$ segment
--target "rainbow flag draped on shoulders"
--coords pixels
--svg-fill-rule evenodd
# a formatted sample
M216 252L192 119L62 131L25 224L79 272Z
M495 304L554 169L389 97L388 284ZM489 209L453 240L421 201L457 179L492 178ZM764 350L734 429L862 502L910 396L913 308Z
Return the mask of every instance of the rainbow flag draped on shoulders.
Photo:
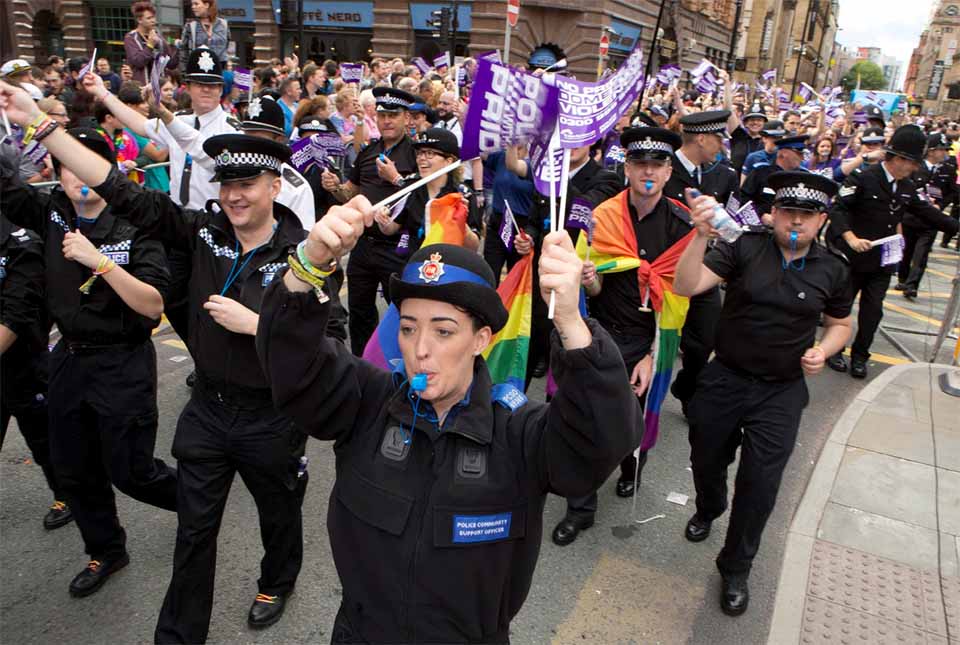
M467 208L462 196L459 192L454 192L428 201L425 208L424 217L424 240L421 246L425 247L434 244L443 243L463 246L466 233Z
M497 291L508 313L507 323L493 338L483 355L494 384L508 383L523 391L530 343L532 312L533 253L523 257L506 276ZM392 371L402 357L399 349L398 338L400 318L398 308L391 303L364 349L363 358L369 362L384 369Z
M647 450L654 446L658 435L660 411L671 382L673 365L679 348L681 331L689 308L689 299L673 293L672 283L680 256L695 234L694 230L673 245L651 263L640 258L627 203L629 191L625 191L597 206L593 211L594 225L592 247L588 245L586 235L580 235L577 245L577 253L581 259L586 259L590 248L590 259L595 265L598 273L613 273L633 270L637 271L641 302L657 313L657 337L654 344L654 372L647 394L644 422L645 428L640 449ZM675 204L686 209L681 203L671 200Z

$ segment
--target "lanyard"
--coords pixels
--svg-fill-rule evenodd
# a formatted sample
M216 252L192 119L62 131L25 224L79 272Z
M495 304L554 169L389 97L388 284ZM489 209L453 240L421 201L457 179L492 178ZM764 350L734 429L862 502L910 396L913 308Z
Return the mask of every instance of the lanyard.
M260 245L251 250L242 264L240 264L239 269L237 267L240 256L240 242L236 241L235 249L236 255L233 264L222 289L219 295L224 296L229 288L236 280L258 250L269 242Z

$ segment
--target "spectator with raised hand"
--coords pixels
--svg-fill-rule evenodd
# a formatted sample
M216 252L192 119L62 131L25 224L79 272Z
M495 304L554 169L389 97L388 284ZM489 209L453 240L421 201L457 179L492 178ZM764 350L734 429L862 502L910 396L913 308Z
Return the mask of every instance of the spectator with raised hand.
M169 44L165 43L157 28L157 12L155 6L148 0L139 0L131 5L131 11L138 26L124 36L124 47L126 60L131 68L134 80L142 84L147 83L156 57L159 53L171 57L166 67L170 69L177 68L179 61L178 52L176 48Z
M230 38L229 26L225 18L218 17L216 0L192 0L190 5L196 19L185 22L179 43L180 60L185 66L191 51L201 46L205 46L211 49L222 65L226 63L228 59L227 51Z

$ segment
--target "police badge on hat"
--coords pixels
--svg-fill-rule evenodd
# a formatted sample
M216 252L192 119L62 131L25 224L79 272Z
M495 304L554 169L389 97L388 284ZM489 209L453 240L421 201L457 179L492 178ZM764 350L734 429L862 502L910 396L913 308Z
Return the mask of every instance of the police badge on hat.
M444 266L441 261L441 253L432 253L430 258L422 263L419 269L419 275L421 280L426 283L437 282L444 273Z
M195 49L191 52L186 66L184 78L185 81L202 84L223 84L223 77L221 64L209 48L203 46Z

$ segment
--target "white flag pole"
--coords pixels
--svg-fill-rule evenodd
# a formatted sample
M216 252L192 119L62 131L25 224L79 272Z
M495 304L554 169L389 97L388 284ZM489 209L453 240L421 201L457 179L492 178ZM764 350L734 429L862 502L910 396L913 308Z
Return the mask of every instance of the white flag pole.
M380 209L387 207L420 187L441 176L445 175L459 167L462 163L461 159L442 168L430 174L403 188L377 203L371 208L375 212L379 212Z

